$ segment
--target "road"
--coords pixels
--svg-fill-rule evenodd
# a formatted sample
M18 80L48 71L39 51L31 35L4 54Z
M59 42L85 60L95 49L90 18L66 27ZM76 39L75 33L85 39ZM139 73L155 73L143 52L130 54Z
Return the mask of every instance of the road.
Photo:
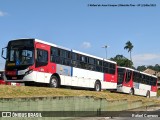
M74 120L159 120L160 118L160 106L153 106L151 107L145 107L136 109L129 111L129 115L130 114L129 116L133 116L134 117L88 117L74 118ZM127 114L128 111L125 111L123 112ZM140 111L142 112L137 112Z

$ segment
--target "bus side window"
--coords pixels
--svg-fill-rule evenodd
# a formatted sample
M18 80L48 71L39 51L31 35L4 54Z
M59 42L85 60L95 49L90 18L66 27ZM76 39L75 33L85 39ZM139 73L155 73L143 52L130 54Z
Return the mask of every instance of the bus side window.
M156 86L157 79L152 77L151 79L151 83L149 83L153 86Z
M141 78L141 83L143 83L144 85L145 81L144 83L145 79L145 76L143 74Z
M131 77L131 72L132 71L128 70L126 72L126 78L125 82L128 83L130 81Z
M145 75L141 75L141 83L144 84L146 83L146 76Z
M111 74L115 74L115 67L116 69L115 64L110 63L109 66L109 73Z
M102 61L100 60L95 60L96 62L95 66L96 64L96 69L95 67L96 71L101 72L102 72Z
M137 82L138 81L137 77L138 77L136 72L134 72L133 75L133 82Z
M103 61L103 72L105 73L109 73L109 63L105 61Z
M90 57L88 59L88 69L91 70L95 71L96 70L95 65L95 59Z
M40 49L37 49L37 54L36 63L36 67L44 66L48 64L48 51Z
M149 85L149 76L146 76L146 84Z
M73 53L72 51L71 57L72 61L72 65L73 67L77 67L78 69L79 65L78 54L77 53Z

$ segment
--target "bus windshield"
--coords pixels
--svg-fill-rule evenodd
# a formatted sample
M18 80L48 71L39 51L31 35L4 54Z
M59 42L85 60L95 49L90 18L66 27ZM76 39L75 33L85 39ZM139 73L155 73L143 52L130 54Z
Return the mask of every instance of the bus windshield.
M119 68L118 69L118 83L116 84L122 84L124 79L125 71L125 69Z
M16 41L11 41L8 46L8 50L7 55L8 57L7 62L10 63L14 63L14 65L30 65L34 63L34 52L33 43L32 45L33 41L31 44L31 40L20 40Z
M17 65L24 65L33 64L33 50L23 49L10 49L9 52L9 62L14 62L16 66Z

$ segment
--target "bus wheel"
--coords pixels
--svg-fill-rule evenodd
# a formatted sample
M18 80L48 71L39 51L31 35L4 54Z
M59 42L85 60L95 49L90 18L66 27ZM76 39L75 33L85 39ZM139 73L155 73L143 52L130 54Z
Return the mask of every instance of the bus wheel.
M53 88L58 88L59 86L59 81L57 77L56 76L52 76L50 80L50 82L49 86Z
M95 82L94 91L101 91L101 85L99 81L97 81Z
M134 95L134 89L133 88L131 89L130 90L129 94L132 95Z
M150 92L148 90L146 96L148 98L150 98Z

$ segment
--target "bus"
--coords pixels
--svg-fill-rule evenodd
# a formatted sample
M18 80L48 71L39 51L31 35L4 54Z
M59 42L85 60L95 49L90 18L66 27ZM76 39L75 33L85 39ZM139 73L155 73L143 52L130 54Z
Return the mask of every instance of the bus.
M37 39L17 39L9 41L7 47L2 48L2 52L1 56L6 59L5 68L5 81L14 82L24 83L26 85L31 85L37 83L44 83L54 88L60 87L61 85L66 86L71 86L94 89L96 91L100 91L106 89L117 89L117 66L116 62L105 59L84 53L71 49L63 47Z
M6 82L4 79L4 70L0 70L0 85L11 85L11 83L10 82Z
M157 96L157 77L153 75L152 75L142 72L129 68L125 67L119 67L118 65L117 69L118 75L117 74L118 79L117 86L117 91L120 92L127 93L133 95L139 95L148 97Z
M0 70L0 84L6 84L3 77L4 73L4 71L2 70Z

